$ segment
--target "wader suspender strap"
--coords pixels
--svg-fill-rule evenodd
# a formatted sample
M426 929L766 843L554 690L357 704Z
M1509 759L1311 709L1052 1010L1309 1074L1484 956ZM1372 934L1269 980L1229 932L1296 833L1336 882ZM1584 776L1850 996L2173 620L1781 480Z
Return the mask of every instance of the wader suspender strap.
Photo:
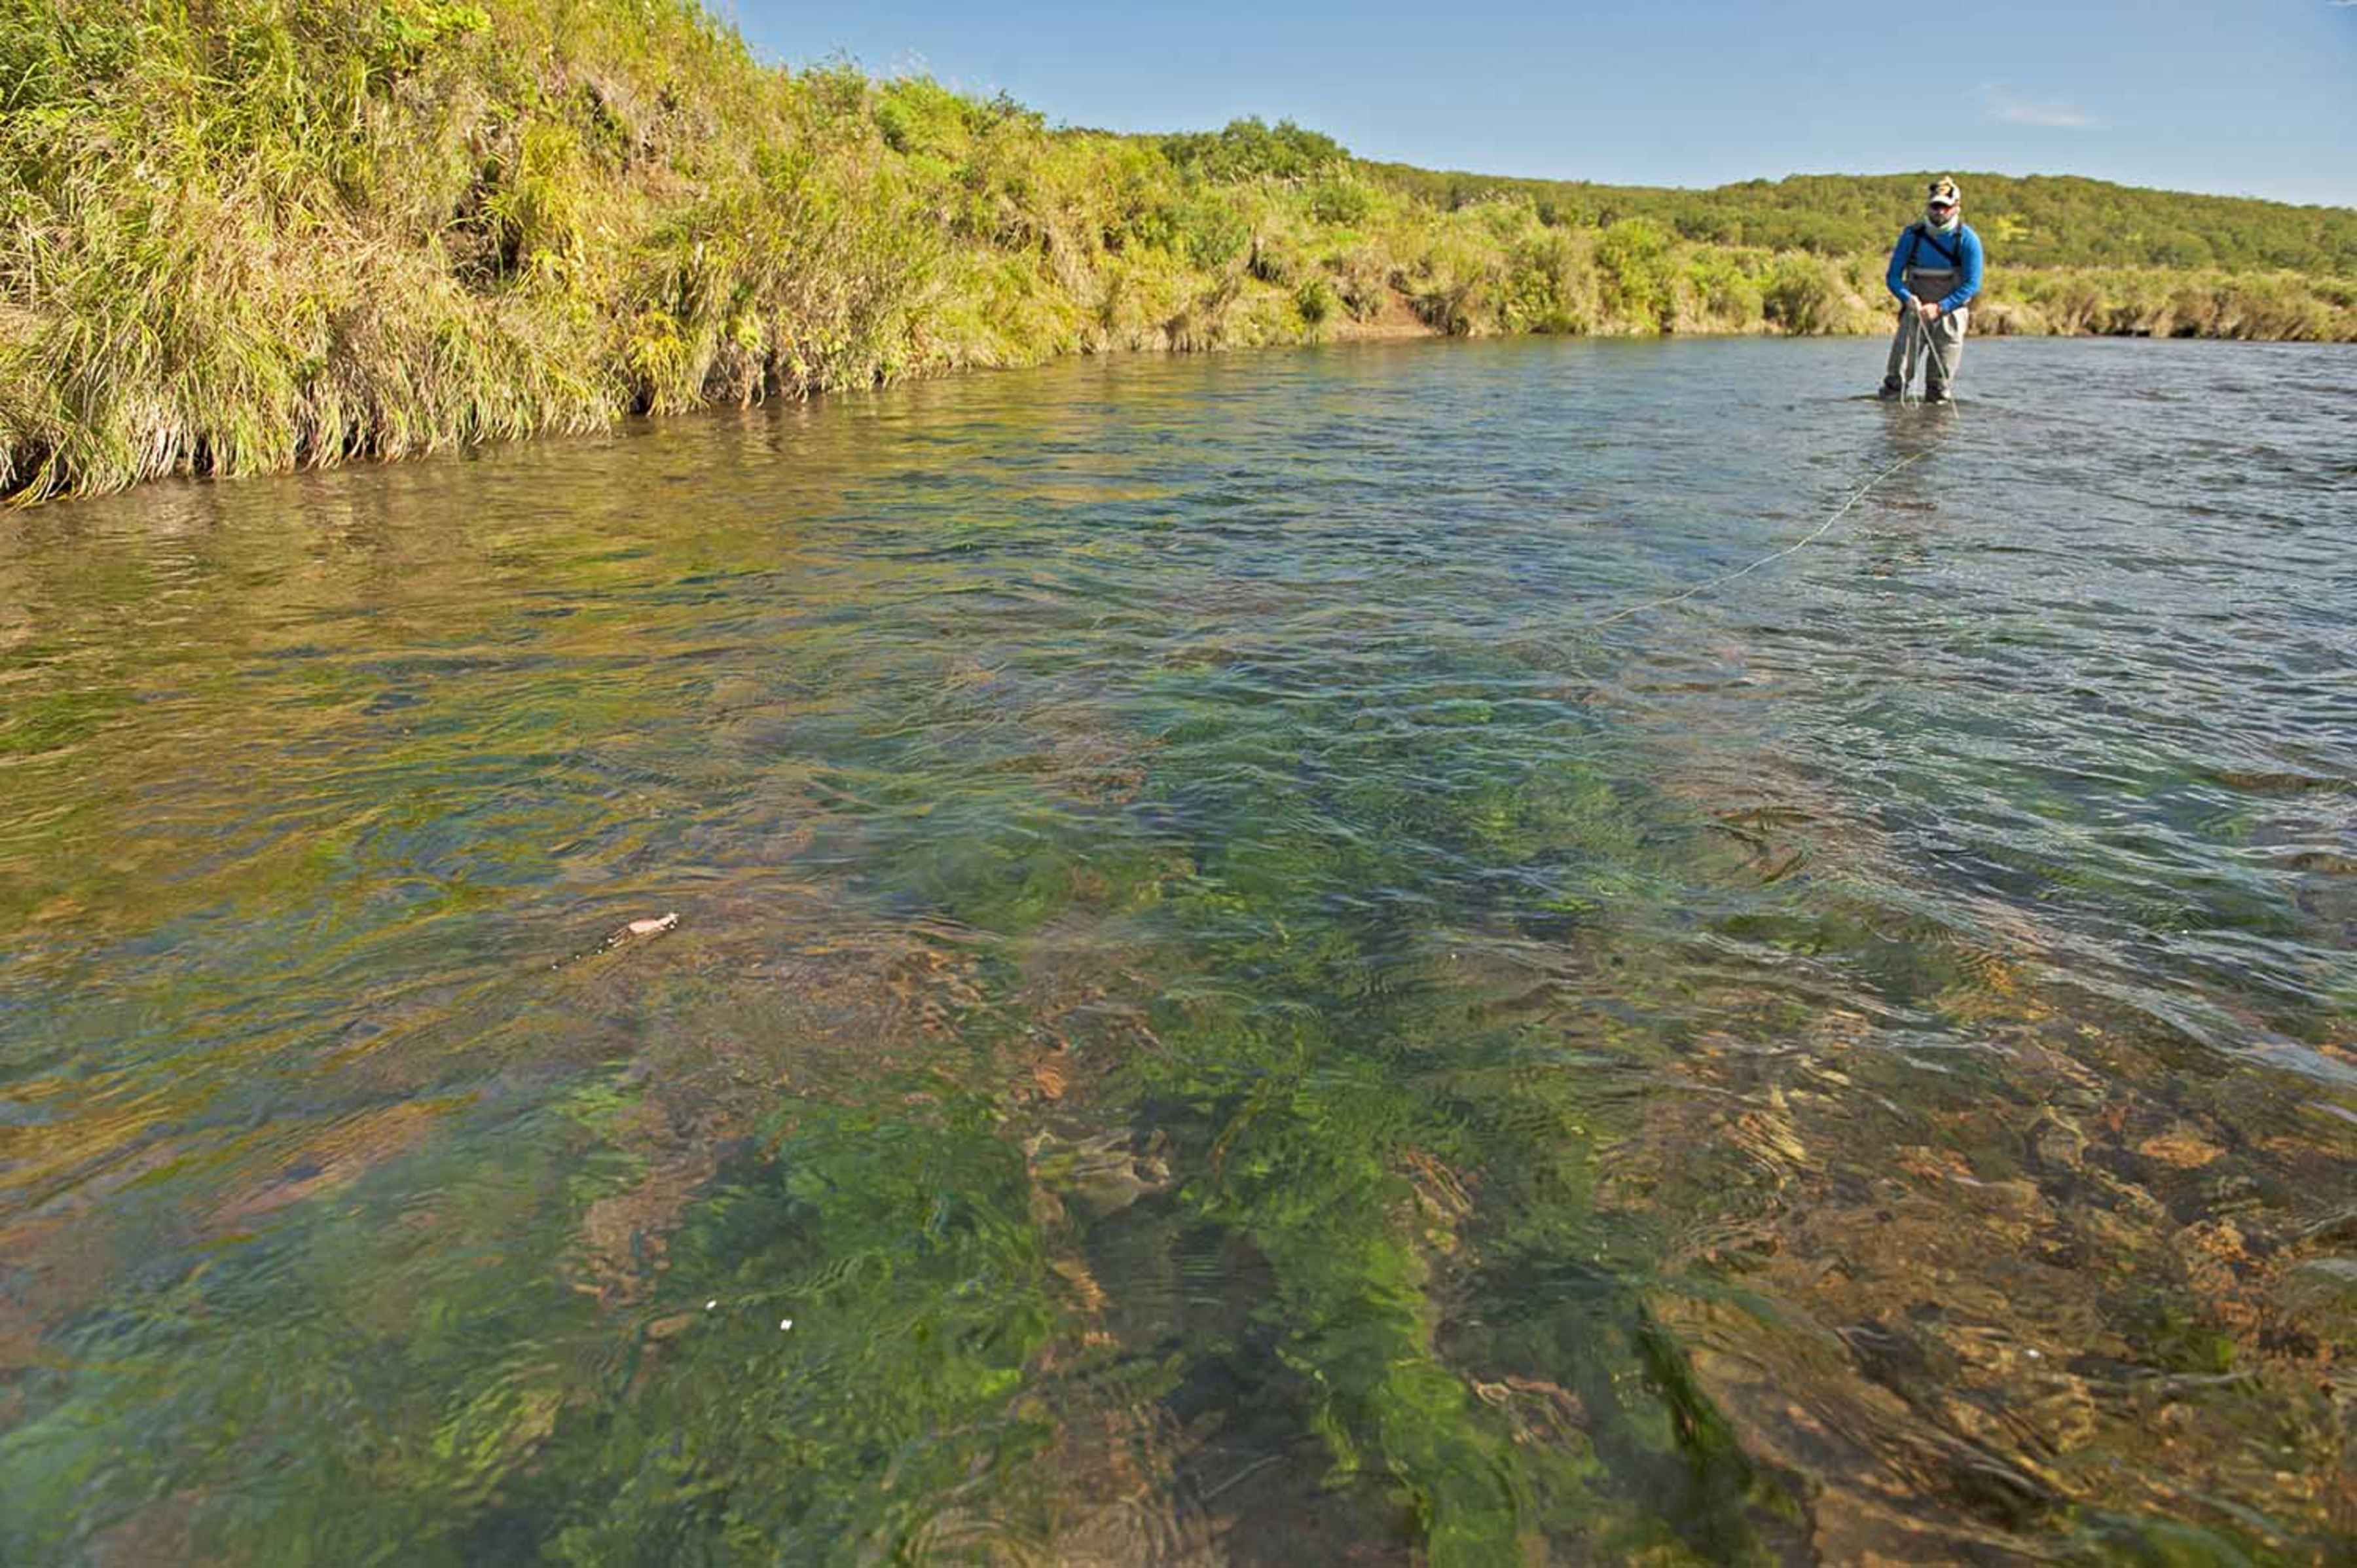
M1949 252L1919 222L1910 226L1910 249L1903 268L1914 267L1921 245L1928 241L1951 268L1962 273L1962 226L1960 222L1953 252Z

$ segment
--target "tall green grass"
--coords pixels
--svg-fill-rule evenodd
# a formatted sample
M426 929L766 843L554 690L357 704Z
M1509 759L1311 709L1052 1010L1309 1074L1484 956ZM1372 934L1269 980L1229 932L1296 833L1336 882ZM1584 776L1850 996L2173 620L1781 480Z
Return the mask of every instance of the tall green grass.
M246 474L608 424L615 419L1113 349L1197 350L1422 327L1444 332L1881 331L1880 260L1717 243L1645 216L1577 215L1519 190L1438 199L1289 124L1157 139L1054 129L1016 102L963 98L931 81L766 67L694 0L0 0L0 492L24 501L178 473ZM2149 270L2003 275L1996 325L2020 330L2183 332L2357 339L2357 302L2339 281Z

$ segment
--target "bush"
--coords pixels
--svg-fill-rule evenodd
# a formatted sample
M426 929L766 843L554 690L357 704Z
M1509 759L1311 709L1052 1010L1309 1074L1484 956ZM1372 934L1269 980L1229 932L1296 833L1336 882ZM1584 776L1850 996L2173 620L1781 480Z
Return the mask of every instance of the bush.
M1312 275L1302 282L1294 295L1295 307L1304 321L1314 327L1327 321L1340 306L1340 300L1332 285L1323 275Z
M1304 263L1300 251L1292 240L1286 235L1255 233L1252 236L1246 269L1249 274L1259 281L1281 288L1292 287L1299 278Z
M1386 252L1372 243L1363 243L1327 255L1323 263L1339 300L1352 318L1363 323L1377 320L1391 299L1394 271Z
M1705 328L1739 330L1763 319L1765 304L1763 286L1738 255L1724 251L1706 250L1686 258L1680 285L1680 316Z
M1175 247L1190 264L1208 270L1222 270L1245 253L1253 240L1251 225L1234 205L1216 195L1208 195L1186 202L1174 212Z
M1478 226L1458 213L1447 226L1439 230L1412 268L1408 290L1416 316L1434 330L1450 336L1471 336L1501 329L1502 295L1506 280L1505 258L1478 232Z
M1625 219L1608 226L1597 242L1596 263L1604 285L1606 306L1628 324L1644 330L1668 329L1675 324L1674 272L1672 263L1670 236L1657 225L1644 219Z
M1287 119L1272 127L1255 116L1233 120L1220 132L1175 134L1160 138L1160 148L1171 163L1188 176L1209 182L1229 183L1267 177L1300 180L1349 159L1349 152L1331 137L1304 129Z
M1500 326L1506 331L1576 335L1593 329L1598 308L1596 274L1591 260L1572 234L1549 228L1528 236L1511 250L1500 302Z
M873 115L887 147L902 155L955 159L971 146L972 104L929 78L917 77L899 80L885 85L875 96Z
M1373 209L1374 198L1372 188L1355 177L1339 176L1321 180L1310 189L1309 212L1318 222L1344 227L1355 226L1367 219Z
M1764 319L1790 335L1819 334L1832 330L1837 316L1839 289L1824 263L1806 255L1789 254L1777 260L1761 292Z

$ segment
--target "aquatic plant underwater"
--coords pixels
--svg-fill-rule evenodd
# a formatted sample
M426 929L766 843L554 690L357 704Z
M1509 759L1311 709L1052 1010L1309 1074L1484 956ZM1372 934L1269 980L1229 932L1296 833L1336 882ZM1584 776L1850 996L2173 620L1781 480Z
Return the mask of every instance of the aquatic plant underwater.
M17 935L0 1005L0 1556L14 1561L1128 1561L1161 1558L1718 1562L2038 1552L2069 1560L2328 1561L2342 1539L2350 974L2329 592L2290 583L2332 520L2329 453L2287 444L2260 492L2217 385L2281 367L2263 424L2314 414L2324 351L2161 346L2183 378L2138 415L2182 460L2164 475L2130 452L2093 488L2076 441L2025 460L2013 431L2069 419L2041 396L1943 425L1864 403L1888 447L1862 465L1831 345L1499 343L1463 349L1076 365L267 486L187 486L26 514L5 573L11 680L0 922ZM1832 539L1663 616L1610 618L1798 538L1888 470ZM2150 583L2152 518L2187 492L2277 520L2173 513L2169 584ZM2061 388L2127 346L2018 344ZM1717 416L1749 396L1776 435L1729 442ZM2219 725L2215 671L2260 648ZM1823 398L1757 390L1800 361Z
M917 968L921 996L900 1046L814 1075L797 1054L833 1047L781 1020L735 1047L795 1083L776 1110L665 1062L572 1066L578 1085L486 1144L450 1130L504 1110L460 1105L420 1084L422 1161L377 1197L363 1146L349 1181L225 1199L220 1260L77 1325L65 1401L0 1437L11 1550L33 1561L177 1498L201 1553L225 1560L354 1561L399 1540L409 1561L1123 1559L1189 1529L1189 1505L1239 1483L1327 1494L1329 1515L1256 1521L1319 1552L1415 1542L1437 1563L1487 1563L1534 1550L1715 1562L1755 1556L1792 1529L1792 1509L1740 1455L1639 1288L1660 1245L1645 1220L1598 1212L1598 1146L1629 1135L1634 1102L1589 1085L1561 1028L1516 1020L1457 970L1450 933L1527 924L1598 964L1678 886L1702 823L1572 768L1533 768L1533 728L1578 749L1581 720L1546 700L1510 715L1476 698L1368 736L1329 703L1245 717L1222 698L1219 666L1178 666L1134 715L1188 754L1118 809L1190 825L1123 847L1078 820L1049 832L1003 800L950 841L929 830L871 872L863 896L933 923L933 940L842 941L846 969ZM748 1029L742 996L717 990L700 1019L694 980L676 976L621 1004L665 1015L664 1038ZM725 1162L667 1167L687 1126L744 1116ZM1650 1022L1601 1019L1616 1079L1664 1049ZM465 1046L559 1066L561 1024L518 1021L530 1038ZM564 989L621 983L629 950L610 957ZM1395 904L1337 908L1339 886L1389 889ZM1299 747L1300 781L1258 768L1278 747Z

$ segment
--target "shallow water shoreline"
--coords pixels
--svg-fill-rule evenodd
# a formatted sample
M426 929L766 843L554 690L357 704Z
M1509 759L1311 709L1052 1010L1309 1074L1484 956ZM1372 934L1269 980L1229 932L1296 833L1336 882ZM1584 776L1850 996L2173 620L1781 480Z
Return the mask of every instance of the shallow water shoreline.
M616 430L632 419L696 416L754 408L782 396L789 402L882 391L903 381L871 387L810 390L800 393L721 398L658 414L611 412L603 422L568 423L547 431L481 435L393 455L361 450L331 453L315 449L290 426L279 443L288 456L276 467L217 475L197 461L132 481L145 485L163 479L260 478L429 456L510 441L576 437ZM2276 336L2228 317L2221 329L2190 329L2167 307L2107 306L2082 300L2077 307L2087 318L2057 326L2058 313L2036 304L1986 303L1975 306L1972 338L2025 338L2198 340L2262 343L2314 343L2314 335ZM1229 345L1095 347L1075 350L1060 359L1112 359L1424 341L1469 341L1499 337L1500 333L1455 334L1419 319L1405 296L1362 322L1341 320L1292 338ZM1582 333L1579 338L1619 340L1792 338L1796 336L1765 321L1747 326L1692 328L1671 332L1635 328ZM15 510L120 491L121 486L85 489L70 481L48 493L27 487L0 497L0 509ZM1886 334L1888 323L1866 316L1804 337L1876 338ZM918 379L933 380L1037 368L1038 364L943 367ZM2349 343L2357 343L2357 309L2345 323ZM1504 335L1547 338L1562 334L1532 332ZM19 457L22 468L37 463Z

